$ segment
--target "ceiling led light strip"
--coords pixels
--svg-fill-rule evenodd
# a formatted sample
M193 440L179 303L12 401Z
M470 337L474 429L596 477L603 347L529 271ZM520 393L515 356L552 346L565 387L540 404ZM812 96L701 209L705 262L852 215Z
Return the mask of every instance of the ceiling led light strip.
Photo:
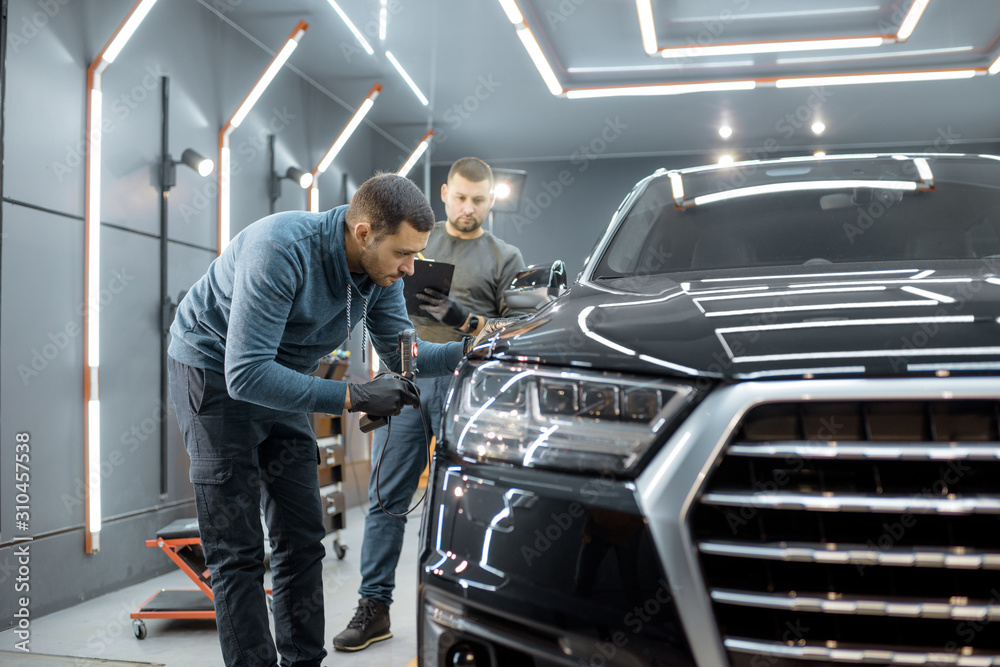
M555 97L563 94L563 88L556 75L546 58L533 34L525 22L523 15L520 11L515 0L499 0L502 7L509 21L514 25L517 35L549 90Z
M230 195L231 157L229 143L230 135L244 120L296 48L309 26L305 21L300 20L234 113L219 131L218 213L218 254L221 254L230 241Z
M313 171L313 183L310 189L310 211L319 213L318 186L318 176L326 171L368 113L382 90L381 84L376 83L369 92L361 104L329 148L319 163Z
M647 55L658 55L665 58L707 57L725 55L747 55L754 54L854 48L876 48L886 44L902 42L909 38L923 14L929 0L914 0L895 35L871 35L791 40L726 43L705 46L689 45L658 47L651 0L636 0L643 48ZM825 9L817 12L807 12L785 13L789 15L809 13L831 13ZM869 10L869 6L837 11Z
M368 55L374 55L374 50L357 27L350 19L340 6L335 0L328 0L328 2L356 38Z
M986 70L968 69L960 70L938 70L865 74L835 75L804 77L777 79L774 84L778 88L792 88L837 85L891 83L965 79L972 78Z
M651 0L637 0L636 4L640 25L640 31L644 50L649 55L654 55L658 47L655 29L655 23L652 10Z
M392 53L386 50L385 54L387 58L417 97L423 106L429 106L429 101Z
M565 94L568 99L580 99L625 96L642 96L675 95L705 92L719 92L743 90L752 90L756 88L756 81L750 80L740 81L714 82L708 83L690 83L660 84L645 86L618 86L602 88L569 89Z
M665 47L658 52L661 57L668 58L706 57L806 51L854 48L873 48L881 46L885 40L881 37L859 37L855 38L845 38L806 40L793 40L774 42L739 43L704 46L687 45L675 47Z
M987 71L989 75L994 75L1000 72L1000 56L998 56L989 67Z
M906 16L900 26L895 37L897 41L902 42L907 40L912 34L930 0L914 0Z
M85 192L84 285L86 307L83 312L84 420L83 430L85 471L84 475L85 535L85 552L92 553L99 551L102 525L101 483L101 411L99 387L100 349L100 310L101 210L101 160L103 113L102 94L102 75L109 65L114 62L154 5L157 0L138 0L102 50L87 69Z

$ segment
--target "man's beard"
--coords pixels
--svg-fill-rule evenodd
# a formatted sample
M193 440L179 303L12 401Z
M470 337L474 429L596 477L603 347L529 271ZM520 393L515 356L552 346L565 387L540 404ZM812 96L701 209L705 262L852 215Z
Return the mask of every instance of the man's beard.
M468 218L457 218L453 221L450 222L455 228L462 232L472 232L482 227L483 221L479 220L474 217Z
M393 283L392 278L402 277L402 274L397 275L383 274L379 274L373 263L375 255L374 249L378 244L373 244L372 248L362 248L360 259L361 269L380 287L390 287Z

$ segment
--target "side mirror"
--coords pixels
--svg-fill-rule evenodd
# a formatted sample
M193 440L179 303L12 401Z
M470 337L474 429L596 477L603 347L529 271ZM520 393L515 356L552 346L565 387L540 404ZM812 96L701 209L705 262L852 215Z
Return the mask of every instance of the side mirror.
M556 260L551 265L537 264L526 268L515 277L509 289L505 291L505 299L508 307L514 310L537 310L563 293L567 288L568 282L565 264L562 260Z

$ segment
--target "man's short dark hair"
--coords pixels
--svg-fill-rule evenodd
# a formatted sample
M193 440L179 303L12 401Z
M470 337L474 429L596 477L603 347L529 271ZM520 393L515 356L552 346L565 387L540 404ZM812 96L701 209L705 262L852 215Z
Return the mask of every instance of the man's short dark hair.
M363 221L369 223L377 241L396 233L401 223L406 221L419 232L429 232L435 224L435 218L429 202L419 188L409 179L393 173L378 173L363 183L352 198L346 216L347 224L351 226Z
M453 175L458 174L470 182L475 183L488 180L491 191L494 184L493 173L489 165L482 160L474 157L464 157L454 162L449 171L447 179L450 183Z

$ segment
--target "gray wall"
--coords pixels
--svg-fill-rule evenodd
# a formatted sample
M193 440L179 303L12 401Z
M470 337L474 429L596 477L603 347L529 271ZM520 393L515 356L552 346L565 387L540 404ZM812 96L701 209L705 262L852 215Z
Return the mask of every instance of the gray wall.
M10 627L14 601L12 539L19 534L14 525L14 443L17 432L31 434L31 610L34 618L174 568L160 551L144 548L144 540L175 518L194 515L187 457L171 409L160 404L159 259L158 162L160 158L161 76L170 76L170 151L176 159L187 146L217 160L217 132L272 57L207 8L193 0L159 2L103 80L106 132L103 145L101 282L107 296L101 312L103 511L102 551L84 554L82 336L85 88L87 67L133 4L133 0L9 1L5 110L0 303L0 586L0 628ZM276 134L276 166L281 173L292 164L311 170L352 113L286 67L231 138L234 164L232 207L233 234L269 212L267 134ZM202 179L181 164L169 200L168 294L175 297L201 276L216 254L215 178ZM395 169L395 145L364 125L321 180L321 207L342 204L341 178L346 172L351 191L378 169ZM160 495L160 421L169 423L168 493ZM285 180L276 210L306 209L305 192Z

